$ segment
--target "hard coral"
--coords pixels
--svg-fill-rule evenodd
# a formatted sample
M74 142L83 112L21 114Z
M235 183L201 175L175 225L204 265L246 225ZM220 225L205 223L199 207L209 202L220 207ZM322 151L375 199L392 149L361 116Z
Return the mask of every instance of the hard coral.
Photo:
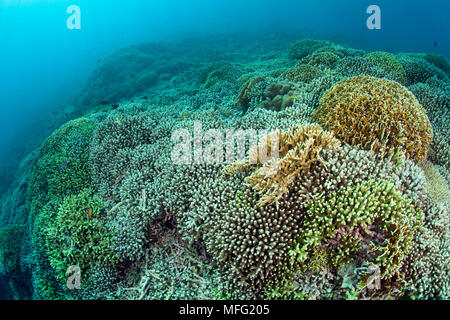
M88 186L90 182L90 174L88 166L89 149L89 145L93 131L96 125L95 121L84 118L80 118L69 122L54 132L41 147L37 156L33 163L28 191L28 201L31 202L43 199L46 201L53 197L59 197L74 193Z
M323 40L303 39L294 44L291 48L289 54L289 58L294 59L301 59L311 54L322 47L330 46L331 42Z
M418 83L425 83L429 79L435 77L440 80L448 82L450 77L443 71L425 59L420 57L420 56L408 54L402 54L398 56L398 60L402 65L406 73L407 78L410 85Z
M316 66L308 64L298 63L294 68L290 69L283 74L282 76L283 78L297 82L310 82L315 79L323 76L324 72Z
M324 131L316 124L311 126L298 126L289 131L277 134L273 134L255 148L250 151L250 159L253 158L259 167L252 175L246 178L246 182L255 190L259 192L261 197L259 202L262 206L267 203L277 203L281 196L289 191L288 188L295 178L300 172L308 170L314 162L322 161L320 154L323 148L340 146L340 142L329 133ZM272 139L278 139L279 151L279 158L271 159L265 163L260 160L259 156L261 148L267 148L269 156L271 153Z
M393 74L395 79L401 84L406 85L408 82L405 71L402 65L398 61L396 56L390 53L386 52L372 52L366 55L368 60L383 69L387 72Z
M432 130L430 122L423 107L419 103L412 93L400 84L389 80L362 75L343 80L335 85L323 95L319 107L313 115L326 129L332 131L336 137L353 145L361 145L365 148L383 152L394 153L401 151L416 162L424 161L432 139Z
M92 269L102 263L113 264L116 260L116 256L111 247L112 234L107 228L102 220L104 213L103 200L95 195L91 189L84 189L79 194L65 197L56 211L56 215L52 217L46 228L46 244L47 252L51 266L55 269L56 277L60 280L65 281L65 276L67 268L72 265L79 266L84 275Z
M414 235L423 221L423 213L412 205L410 200L400 194L392 184L385 181L370 180L354 186L341 189L307 205L308 209L305 219L302 223L302 231L296 247L292 252L294 258L306 266L311 263L321 268L338 268L346 264L357 261L358 265L373 264L380 270L380 280L387 285L393 281L402 280L404 276L400 271L406 255L411 249ZM323 263L317 265L316 254L317 248L322 248L327 256Z

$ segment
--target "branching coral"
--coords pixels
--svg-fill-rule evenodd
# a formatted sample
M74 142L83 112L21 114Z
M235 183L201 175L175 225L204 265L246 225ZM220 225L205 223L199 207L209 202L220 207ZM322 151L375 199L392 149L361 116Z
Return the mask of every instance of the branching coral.
M374 63L370 61L366 58L358 56L350 56L339 60L334 66L334 70L336 74L342 77L352 77L357 76L362 74L374 77L380 78L384 78L392 80L396 80L395 75L390 74L385 70Z
M435 203L445 202L446 200L450 205L450 193L449 188L447 182L440 174L436 167L432 163L428 161L424 161L421 166L426 176L427 186L431 199L435 201Z
M204 84L203 87L207 89L213 86L218 83L225 81L233 82L237 80L240 75L236 67L229 63L223 62L216 62L211 65L207 68L201 73L199 78L200 82Z
M448 74L450 74L450 64L446 58L445 57L445 56L437 54L425 54L424 57L425 60L437 67Z
M386 52L372 52L367 55L367 59L372 63L386 71L386 72L394 75L394 79L400 83L404 85L408 85L408 82L405 71L402 66L398 61L396 56L390 53Z
M46 244L47 252L51 266L55 269L57 279L64 282L66 271L70 265L77 265L81 270L82 274L86 274L92 268L94 268L101 263L114 264L116 260L116 256L111 247L112 234L107 228L102 220L105 213L102 199L95 195L91 189L84 189L79 194L66 197L57 209L56 214L46 228Z
M297 82L311 82L311 81L324 75L324 72L316 66L308 64L299 63L293 68L283 73L282 77L286 79L291 80Z
M408 84L411 85L418 83L424 83L428 80L434 77L447 82L449 81L449 76L443 71L431 63L422 58L416 56L414 55L402 54L398 56L398 60L402 65L405 71L408 80Z
M259 168L250 176L246 178L246 182L262 195L259 204L263 205L267 203L278 203L279 198L284 194L288 192L288 188L298 174L303 171L307 171L315 161L323 162L320 156L320 152L327 147L336 147L341 143L329 133L322 131L319 126L299 126L287 132L275 133L265 139L262 143L250 151L250 155L248 160L250 164L258 164ZM277 144L279 148L279 158L271 159L264 164L260 158L261 150L267 150L267 155L272 155L273 151L271 148L274 139L278 139ZM236 170L236 167L232 167L232 171Z
M404 151L407 157L419 162L425 159L432 137L431 125L425 111L411 92L396 82L363 75L346 79L338 83L325 93L321 100L320 105L313 116L328 130L332 131L336 137L353 145L361 145L365 148L382 152L394 153L399 151Z
M248 110L248 106L252 99L252 93L251 93L254 87L259 83L265 80L265 78L263 77L255 77L257 78L250 79L245 83L241 89L241 90L237 99L237 103L238 102L244 106L244 111Z
M449 299L450 295L450 238L449 225L448 204L441 204L437 205L428 200L425 209L425 221L423 229L415 235L414 243L412 248L405 259L405 263L402 271L405 275L406 281L406 292L408 296L414 299Z
M316 52L302 59L300 62L314 66L324 66L329 68L334 66L335 63L340 60L340 56L332 52L329 52L325 51L323 52Z
M318 268L337 268L360 258L360 263L365 262L377 266L380 270L380 278L386 285L404 278L399 269L402 267L405 255L409 253L415 232L421 225L423 218L423 213L412 206L410 200L405 198L395 189L394 185L384 181L370 180L355 186L342 189L308 205L308 210L302 225L302 232L295 249L292 252L293 258L301 263L310 263L317 249L323 247L327 256L323 263L317 265L317 260L312 260Z
M118 113L111 116L106 120L102 122L95 132L91 146L89 157L89 163L94 184L105 198L118 199L118 193L120 184L125 179L127 170L133 169L130 165L134 156L134 149L142 145L148 145L154 142L157 137L157 133L153 129L156 125L156 120L144 113L136 115L130 115Z
M84 118L80 118L64 125L53 133L46 141L40 149L32 167L28 193L28 201L35 201L42 198L46 201L52 198L72 194L88 186L90 182L90 175L88 167L88 160L89 154L88 150L92 134L96 125L95 121Z

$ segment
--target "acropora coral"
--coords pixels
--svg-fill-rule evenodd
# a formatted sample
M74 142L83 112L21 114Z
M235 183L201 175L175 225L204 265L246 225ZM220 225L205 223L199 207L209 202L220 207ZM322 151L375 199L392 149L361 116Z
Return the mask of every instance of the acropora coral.
M407 157L419 162L425 159L433 137L431 125L425 110L410 91L401 85L393 81L363 75L341 80L322 96L319 107L313 116L328 130L332 131L336 136L344 141L353 145L360 145L370 150L394 153L400 151L405 153Z

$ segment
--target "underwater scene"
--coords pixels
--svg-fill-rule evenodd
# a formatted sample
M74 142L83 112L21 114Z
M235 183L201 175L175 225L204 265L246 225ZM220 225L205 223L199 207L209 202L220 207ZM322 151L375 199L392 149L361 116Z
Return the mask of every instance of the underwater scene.
M448 300L450 296L450 146L450 55L448 1L282 0L166 0L92 1L82 0L1 0L0 9L0 300Z

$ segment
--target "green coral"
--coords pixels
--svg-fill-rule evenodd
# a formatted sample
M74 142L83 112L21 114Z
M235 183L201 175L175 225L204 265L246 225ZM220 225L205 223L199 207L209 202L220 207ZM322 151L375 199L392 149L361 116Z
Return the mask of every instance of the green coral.
M92 133L96 125L95 121L85 118L81 118L69 122L54 132L46 141L40 149L32 167L28 192L28 199L31 203L37 200L40 208L51 199L57 198L78 192L90 184L90 174L88 165L89 147Z
M339 55L332 52L325 51L321 52L316 52L306 57L301 60L301 63L305 63L314 66L324 66L329 68L333 66L336 62L340 60L341 57Z
M9 274L14 271L20 269L20 254L22 241L25 233L25 227L21 225L10 225L0 230L0 273Z
M66 197L62 202L56 212L55 216L47 226L46 231L46 246L51 266L55 269L56 277L61 280L65 279L65 274L68 267L72 265L78 265L84 275L91 268L95 267L101 263L112 264L116 263L116 257L111 248L112 234L102 221L104 212L104 207L102 199L95 195L91 188L82 190L79 194Z
M355 186L344 188L319 200L308 203L308 209L302 227L302 231L295 247L291 252L294 261L302 263L304 267L308 267L337 269L356 260L361 264L365 263L379 267L381 279L385 285L404 280L400 271L405 257L412 245L415 233L421 226L423 219L423 213L412 205L410 200L400 194L391 182L370 180ZM321 259L321 264L317 264L317 250L321 250L322 254L326 256Z
M303 39L293 44L289 52L289 58L292 59L301 59L313 53L319 49L323 47L328 47L333 44L329 41L321 40L307 39Z
M46 238L47 237L46 230L56 213L56 209L60 205L55 202L49 202L42 208L34 221L32 235L31 237L33 273L32 277L34 293L34 297L37 299L52 300L60 300L65 298L66 294L64 291L64 283L56 279L54 268L50 265L50 261L48 260Z
M290 69L283 74L282 76L283 78L297 82L310 82L315 79L324 76L324 73L319 67L312 65L307 64L299 63L294 68Z
M450 65L448 61L443 55L435 54L426 54L424 57L425 61L426 60L435 66L442 70L448 74L450 74Z
M31 235L31 252L32 278L35 297L41 299L61 299L69 297L63 290L64 284L56 278L54 269L51 265L48 257L47 242L47 229L51 224L53 218L57 215L57 210L65 197L78 193L91 184L90 171L88 165L89 147L93 130L96 126L96 121L85 118L79 118L65 124L55 131L44 143L40 149L32 165L29 184L27 192L27 205L30 212L29 220Z
M366 56L369 61L394 76L394 79L404 85L406 85L408 81L406 75L406 73L402 65L394 54L386 52L371 52Z
M448 82L449 78L448 74L443 71L432 63L428 62L425 58L421 58L420 55L408 54L398 54L398 60L402 65L405 71L408 80L409 86L418 83L426 83L429 79L434 78Z

